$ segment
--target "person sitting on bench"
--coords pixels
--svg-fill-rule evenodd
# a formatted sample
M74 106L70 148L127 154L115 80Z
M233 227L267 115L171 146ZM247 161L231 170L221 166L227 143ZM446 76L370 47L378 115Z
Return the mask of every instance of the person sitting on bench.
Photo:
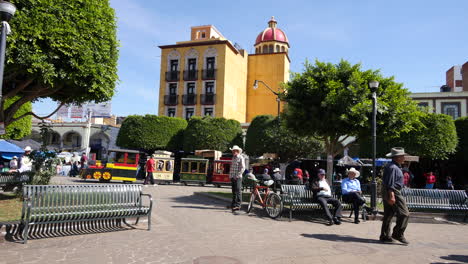
M362 205L365 204L366 200L362 195L360 182L357 178L360 176L360 172L354 168L348 169L348 177L343 180L341 184L342 194L342 198L344 202L353 204L354 213L355 217L354 223L357 224L359 223L359 210Z
M320 169L318 173L318 178L312 181L309 188L313 191L314 195L314 199L319 203L327 216L328 221L328 225L338 224L337 225L341 224L341 220L342 214L341 215L342 206L340 202L336 199L332 198L331 189L325 178L325 170ZM333 215L331 214L327 204L332 204L335 208Z

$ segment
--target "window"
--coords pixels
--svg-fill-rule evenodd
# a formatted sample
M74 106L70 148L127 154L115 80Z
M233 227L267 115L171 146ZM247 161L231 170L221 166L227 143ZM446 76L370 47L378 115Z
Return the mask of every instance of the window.
M418 105L420 107L428 107L428 103L426 102L419 102Z
M276 45L276 52L280 52L280 48L279 45Z
M205 82L205 94L213 94L214 92L214 82Z
M256 48L256 49L255 53L258 54L259 52L259 48Z
M442 113L447 115L452 116L453 119L456 119L460 117L460 103L458 102L454 102L456 103L442 103Z
M187 94L195 94L195 83L187 83Z
M126 164L136 164L136 158L137 154L135 153L128 153Z
M190 119L194 114L194 108L186 108L185 118L188 119Z
M268 53L268 46L266 45L264 46L263 47L263 53Z
M173 168L173 166L172 161L168 160L170 161L166 161L166 171L171 172Z
M204 32L201 33L201 38L205 38L206 37L206 33Z
M207 57L206 60L206 69L211 70L213 70L215 67L215 58L213 57Z
M176 111L176 109L174 108L168 108L167 116L170 117L175 117Z
M176 95L177 93L177 83L170 83L169 86L169 95Z
M196 59L188 59L188 70L191 71L195 71L196 69Z
M199 172L202 173L206 173L206 163L202 162L200 162L199 167Z
M283 45L281 49L282 49L282 52L285 52L285 47Z
M187 161L183 161L182 163L182 167L181 172L189 172L189 162Z
M211 108L204 108L204 116L211 116L212 118L213 114L213 108L209 107Z
M269 53L274 53L274 49L273 45L270 44L269 47Z
M171 60L170 63L170 71L177 71L178 69L178 60Z

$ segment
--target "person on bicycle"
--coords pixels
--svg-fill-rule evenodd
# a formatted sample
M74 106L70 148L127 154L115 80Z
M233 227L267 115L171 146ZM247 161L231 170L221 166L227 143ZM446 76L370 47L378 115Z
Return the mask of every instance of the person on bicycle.
M329 185L326 180L326 173L324 169L320 169L318 173L318 178L317 178L310 182L310 190L312 190L314 194L314 199L320 204L326 215L328 220L328 225L334 225L332 224L340 225L341 221L342 213L341 215L342 206L340 202L332 197L331 189ZM327 204L332 204L334 208L334 212L333 215L331 214Z

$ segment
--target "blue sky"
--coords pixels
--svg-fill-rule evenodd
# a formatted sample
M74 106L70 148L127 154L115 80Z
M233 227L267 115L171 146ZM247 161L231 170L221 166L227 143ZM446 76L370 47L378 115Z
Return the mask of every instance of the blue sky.
M116 94L112 101L112 113L121 116L132 114L157 114L159 81L160 55L159 45L173 44L177 41L190 40L190 26L214 24L226 38L239 44L250 53L254 51L253 46L256 36L265 28L270 17L274 15L278 23L278 27L284 30L290 42L291 71L300 72L305 59L337 63L342 58L354 63L362 63L363 69L380 69L385 76L393 76L412 92L438 91L440 86L445 83L445 71L454 65L460 65L468 61L468 34L466 30L468 23L468 0L440 1L434 0L354 1L267 1L186 1L110 0L118 18L118 38L120 42L119 77ZM35 111L44 115L53 109L54 104L47 100L34 105Z

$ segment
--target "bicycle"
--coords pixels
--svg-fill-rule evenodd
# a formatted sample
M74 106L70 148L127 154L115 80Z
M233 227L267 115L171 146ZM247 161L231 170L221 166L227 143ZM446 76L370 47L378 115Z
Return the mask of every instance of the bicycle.
M283 202L280 196L274 192L270 192L269 188L274 182L273 180L265 181L263 185L258 184L260 181L256 179L254 175L252 174L247 177L253 182L253 188L251 193L250 200L246 212L249 213L252 209L255 201L257 201L266 211L269 216L274 219L281 215L283 208ZM260 191L263 190L263 196Z

